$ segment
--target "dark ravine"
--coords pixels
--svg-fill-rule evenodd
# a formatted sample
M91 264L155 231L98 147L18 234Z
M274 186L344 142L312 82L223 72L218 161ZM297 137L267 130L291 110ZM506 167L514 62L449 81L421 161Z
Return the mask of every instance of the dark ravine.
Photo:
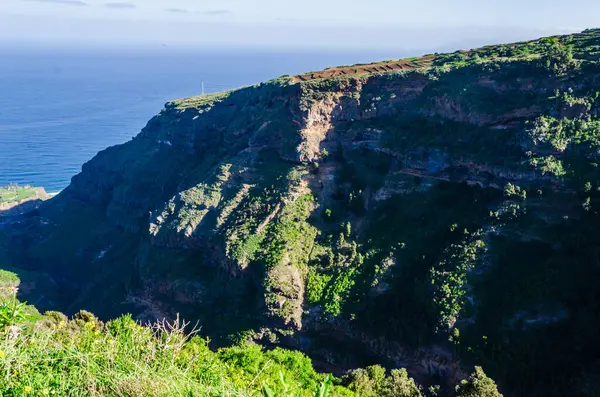
M469 373L473 365L483 365L507 396L596 396L600 348L595 332L600 325L600 290L595 285L600 269L597 259L600 193L599 151L600 143L600 31L591 30L578 34L428 57L409 68L349 71L284 77L252 87L171 102L130 142L104 150L86 164L67 189L29 214L18 216L0 239L7 263L26 270L48 274L53 283L23 291L23 299L35 302L40 310L57 309L71 314L85 308L106 319L130 311L143 321L180 315L199 322L217 345L245 338L304 350L327 368L344 370L379 362L391 367L406 367L419 382L455 384Z

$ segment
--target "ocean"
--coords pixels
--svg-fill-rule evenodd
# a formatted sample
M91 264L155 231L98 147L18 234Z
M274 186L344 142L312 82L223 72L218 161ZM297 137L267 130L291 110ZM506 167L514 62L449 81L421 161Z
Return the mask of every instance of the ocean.
M407 55L390 51L327 52L259 50L230 50L174 49L166 47L151 49L60 49L8 46L0 46L0 186L12 183L42 186L49 192L57 192L65 188L84 163L106 147L126 142L136 135L150 118L159 112L166 101L201 94L203 81L207 93L254 84L286 74L290 75L335 66L400 58Z

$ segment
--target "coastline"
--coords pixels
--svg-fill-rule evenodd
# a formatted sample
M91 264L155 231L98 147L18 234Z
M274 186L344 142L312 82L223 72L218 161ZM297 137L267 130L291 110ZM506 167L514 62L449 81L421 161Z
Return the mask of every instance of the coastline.
M15 185L8 185L10 186L0 187L0 216L7 216L20 215L35 210L40 206L42 202L55 197L59 192L48 193L43 187L35 187L28 185L23 186Z

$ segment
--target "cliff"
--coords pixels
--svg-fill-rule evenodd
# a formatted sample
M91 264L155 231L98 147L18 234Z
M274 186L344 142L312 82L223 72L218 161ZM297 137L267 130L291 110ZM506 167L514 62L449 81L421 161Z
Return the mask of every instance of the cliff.
M217 344L241 337L303 350L324 367L339 371L376 362L392 367L405 367L419 382L456 384L476 364L482 364L507 395L593 395L600 349L594 330L600 327L597 252L600 128L600 31L591 30L578 34L406 60L339 68L273 80L253 87L171 102L131 142L104 150L84 166L68 188L20 221L12 234L1 238L14 265L50 274L60 288L62 300L49 302L30 292L42 309L58 308L70 313L85 308L105 318L132 311L138 319L174 318L176 313L200 323Z

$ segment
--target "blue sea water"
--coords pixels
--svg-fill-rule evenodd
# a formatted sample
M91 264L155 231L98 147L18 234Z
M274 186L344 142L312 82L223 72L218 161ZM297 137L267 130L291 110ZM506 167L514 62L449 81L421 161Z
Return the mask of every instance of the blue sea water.
M319 52L297 51L172 49L167 47L152 49L57 49L8 46L0 46L0 186L12 183L44 186L48 192L57 192L68 185L72 176L80 172L81 166L99 151L109 146L126 142L136 135L150 118L160 111L166 101L199 94L204 81L206 93L253 84L286 74L295 74L327 67L401 57L407 54L362 51L350 52Z

